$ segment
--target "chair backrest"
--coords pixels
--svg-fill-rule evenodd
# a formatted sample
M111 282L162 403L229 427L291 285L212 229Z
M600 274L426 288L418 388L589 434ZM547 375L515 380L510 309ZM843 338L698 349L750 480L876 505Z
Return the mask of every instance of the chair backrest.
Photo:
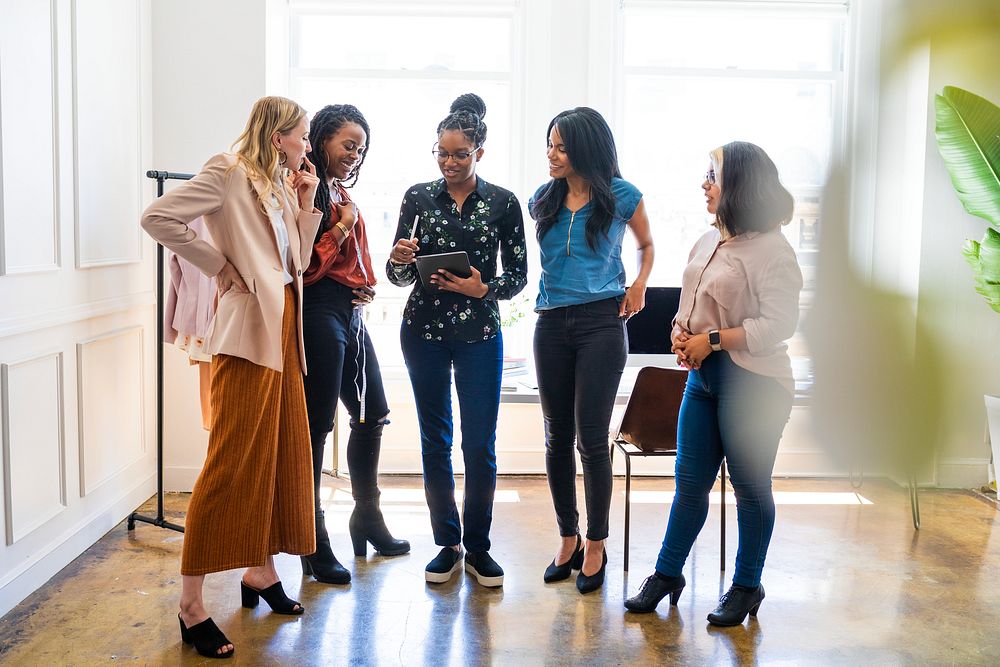
M677 423L679 410L687 377L687 371L683 369L644 367L639 372L623 416L617 439L631 444L646 452L667 452L676 450Z

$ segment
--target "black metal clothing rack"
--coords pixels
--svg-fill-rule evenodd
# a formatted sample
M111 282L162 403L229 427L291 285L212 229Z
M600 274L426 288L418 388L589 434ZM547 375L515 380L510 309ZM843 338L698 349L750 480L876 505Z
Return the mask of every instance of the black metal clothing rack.
M164 247L157 243L156 326L156 379L156 388L157 410L156 414L157 474L157 513L155 517L146 516L136 512L130 514L127 521L127 530L134 530L136 521L150 524L183 533L183 526L166 521L164 517L163 460L163 389L164 289L163 285L164 273ZM178 173L151 170L146 172L146 177L157 181L157 197L163 196L164 182L168 180L190 180L195 174Z

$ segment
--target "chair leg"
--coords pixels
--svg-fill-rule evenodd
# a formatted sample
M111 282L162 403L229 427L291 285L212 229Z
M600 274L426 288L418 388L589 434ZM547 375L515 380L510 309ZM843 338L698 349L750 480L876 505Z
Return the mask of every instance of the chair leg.
M918 489L915 475L911 475L908 482L910 500L914 529L919 531L920 527L920 514L918 493Z
M624 560L623 571L628 573L629 563L629 549L630 527L630 504L631 470L630 457L626 452L625 456L626 472L625 503L624 540Z
M720 492L721 518L720 522L721 526L720 547L720 571L725 571L726 557L726 504L725 500L726 470L726 463L724 458L721 465L721 479Z

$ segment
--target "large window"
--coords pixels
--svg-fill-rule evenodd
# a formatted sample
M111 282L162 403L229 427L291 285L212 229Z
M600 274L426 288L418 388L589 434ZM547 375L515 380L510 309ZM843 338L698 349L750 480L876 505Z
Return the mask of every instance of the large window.
M734 139L759 144L775 160L783 181L796 198L795 220L784 229L798 255L806 280L803 302L809 301L818 241L819 196L832 158L837 157L842 140L846 3L803 2L626 2L623 9L620 56L618 131L623 172L643 189L656 243L656 262L652 284L678 285L692 244L705 231L708 220L701 185L709 160L708 151Z
M368 228L373 262L379 279L378 298L368 313L368 323L383 366L402 365L398 336L401 310L410 289L395 288L384 276L384 267L393 240L402 196L407 186L441 177L431 153L437 124L448 113L451 101L464 92L476 92L487 102L488 154L477 171L486 179L501 185L511 183L512 149L520 139L519 124L514 122L516 105L516 2L379 2L342 2L333 0L325 2L292 2L290 18L290 95L312 112L328 104L351 103L360 109L371 126L370 150L352 197L358 202Z

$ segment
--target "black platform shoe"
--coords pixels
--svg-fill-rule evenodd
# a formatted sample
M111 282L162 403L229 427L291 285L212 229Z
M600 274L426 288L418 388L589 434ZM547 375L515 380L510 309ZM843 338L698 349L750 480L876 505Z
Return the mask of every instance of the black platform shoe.
M373 499L355 501L355 507L349 521L349 529L355 556L367 556L367 543L371 543L375 550L383 556L396 556L405 554L410 551L410 544L407 540L396 539L392 536L387 527L380 509L379 500L381 494L377 493Z
M566 562L562 564L556 564L554 558L551 563L546 569L544 573L543 579L545 583L550 583L568 579L571 575L572 570L578 570L582 567L584 551L580 534L576 535L576 544L574 548L574 552Z
M675 577L667 577L654 573L645 580L640 587L639 592L633 597L626 600L624 606L630 611L637 613L648 613L654 611L661 600L669 594L671 599L671 605L676 605L686 584L685 578L682 574Z
M586 594L598 589L604 584L606 568L608 561L605 549L602 553L602 564L599 570L593 575L585 575L581 569L576 580L576 584L578 591L582 594Z
M188 644L192 644L200 655L210 658L223 659L232 657L235 652L235 648L220 654L219 650L228 645L233 645L210 617L205 620L190 627L186 626L178 613L181 636L183 641Z
M313 554L301 557L303 575L312 575L318 582L332 584L348 584L351 580L351 573L342 566L333 553L331 548L328 534L325 523L325 515L323 511L316 511L317 550Z
M287 597L280 581L264 589L256 589L241 581L241 590L242 606L246 608L254 608L258 605L260 597L264 599L274 613L289 615L300 615L305 612L303 606L298 602Z
M756 617L759 607L765 596L764 587L760 585L754 589L734 585L720 599L718 607L706 617L712 625L723 626L733 626L741 624L748 615Z

